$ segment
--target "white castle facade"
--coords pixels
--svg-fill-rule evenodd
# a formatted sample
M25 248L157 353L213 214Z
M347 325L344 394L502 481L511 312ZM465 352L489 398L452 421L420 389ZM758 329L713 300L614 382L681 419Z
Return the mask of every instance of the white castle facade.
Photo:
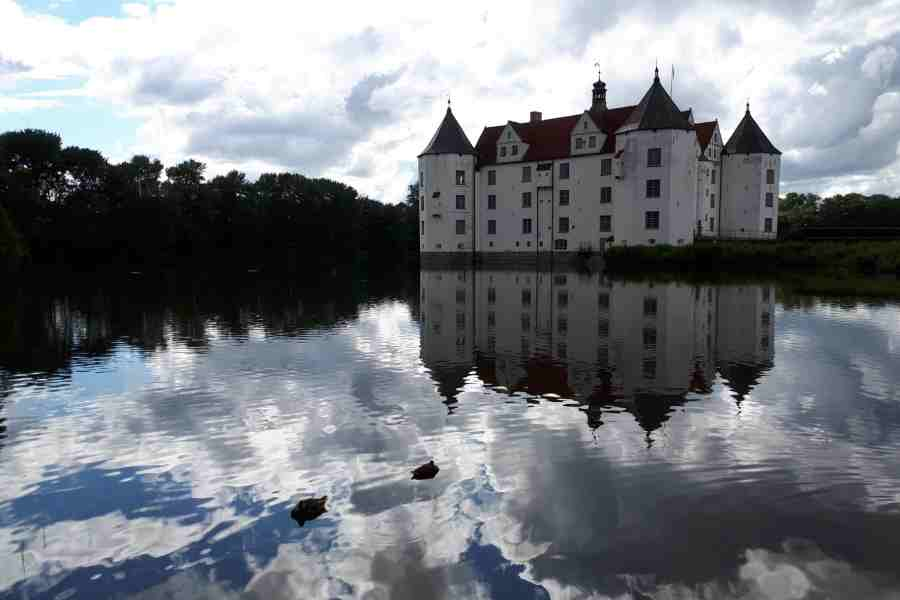
M593 86L592 105L581 114L543 120L540 112L532 112L529 121L484 128L474 148L449 108L427 148L419 156L420 251L424 256L478 254L482 256L529 253L601 252L610 245L685 245L702 238L775 239L781 156L749 113L750 109L724 145L717 121L695 123L691 110L681 111L661 84L657 73L648 91L637 105L614 108L606 106L606 84L599 79Z

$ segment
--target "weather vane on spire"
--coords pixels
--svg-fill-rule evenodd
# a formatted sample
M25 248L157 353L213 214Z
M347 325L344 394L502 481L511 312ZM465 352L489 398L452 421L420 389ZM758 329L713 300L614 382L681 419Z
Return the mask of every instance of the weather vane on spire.
M597 69L598 73L598 80L602 74L601 66L598 60L594 63L594 67Z

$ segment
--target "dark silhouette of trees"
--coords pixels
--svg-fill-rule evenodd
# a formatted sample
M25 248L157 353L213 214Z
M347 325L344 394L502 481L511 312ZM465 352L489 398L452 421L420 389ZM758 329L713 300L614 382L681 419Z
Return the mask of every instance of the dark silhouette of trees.
M779 202L779 235L784 238L790 237L808 228L834 228L839 229L870 228L900 228L900 199L884 195L841 194L824 198L814 194L787 193Z
M360 195L355 189L339 182L291 173L267 173L253 183L238 170L206 180L206 165L191 159L166 168L157 160L139 155L126 162L111 164L96 150L63 146L59 135L38 130L23 130L0 134L0 261L28 254L33 262L94 265L111 263L133 267L174 266L191 260L233 265L324 266L415 262L417 258L418 203L414 200L394 205L383 204Z

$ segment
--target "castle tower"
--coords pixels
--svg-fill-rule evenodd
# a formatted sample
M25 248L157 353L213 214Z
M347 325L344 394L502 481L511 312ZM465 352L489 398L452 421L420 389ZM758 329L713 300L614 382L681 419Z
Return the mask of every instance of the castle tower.
M781 152L772 144L751 115L748 102L745 115L726 144L723 156L723 179L721 225L720 236L756 239L775 239L777 235L778 205L781 159Z
M606 83L598 76L598 80L593 85L593 89L591 111L603 111L607 110L607 106L606 93L607 95Z
M693 243L696 214L697 165L696 146L696 133L689 119L690 111L681 111L661 84L657 68L650 87L639 103L616 131L616 158L622 165L618 180L616 212L613 229L616 244L634 245L657 244L683 245Z
M445 255L463 256L475 252L475 150L453 114L448 101L448 107L444 118L425 150L418 157L419 174L420 242L420 251L423 257Z

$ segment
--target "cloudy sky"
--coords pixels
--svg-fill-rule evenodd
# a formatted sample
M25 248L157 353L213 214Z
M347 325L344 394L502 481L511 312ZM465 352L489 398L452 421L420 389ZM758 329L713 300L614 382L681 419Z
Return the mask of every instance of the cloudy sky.
M421 2L372 3L191 0L0 0L0 131L34 126L61 132L65 143L100 148L111 160L123 160L135 153L152 154L168 164L190 157L208 162L210 175L237 168L255 176L265 171L288 170L342 180L375 198L395 203L415 174L415 158L435 130L451 94L455 113L474 143L484 125L527 119L529 110L542 110L546 118L585 110L599 62L612 106L636 103L649 85L655 60L666 77L675 64L674 100L683 108L692 107L697 120L718 119L727 139L740 117L748 97L755 117L784 156L783 191L897 193L900 171L897 148L900 137L900 1L840 0L673 2L564 0L560 3L455 1L441 7Z

